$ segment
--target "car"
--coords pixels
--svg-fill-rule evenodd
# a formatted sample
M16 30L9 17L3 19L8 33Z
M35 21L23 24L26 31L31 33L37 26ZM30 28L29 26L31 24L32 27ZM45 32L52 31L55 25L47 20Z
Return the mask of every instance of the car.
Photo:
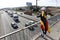
M10 17L13 17L13 15L14 14L10 13Z
M30 21L27 23L25 23L25 27L26 27L35 23L34 21ZM39 25L36 24L34 25L33 26L33 27L37 27Z
M33 31L35 30L34 26L35 27L39 26L36 24L27 28L30 30ZM29 21L29 22L25 24L25 28L26 27L35 23L34 21Z
M8 12L8 15L11 17L13 17L13 13L12 12Z
M12 22L11 25L14 29L17 29L18 27L16 23L14 22Z
M4 11L7 12L8 14L8 11Z

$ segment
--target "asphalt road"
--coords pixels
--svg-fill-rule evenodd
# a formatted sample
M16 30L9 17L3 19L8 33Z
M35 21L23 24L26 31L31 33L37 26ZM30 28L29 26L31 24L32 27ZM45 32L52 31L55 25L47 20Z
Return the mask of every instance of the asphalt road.
M1 23L1 26L0 26L0 33L1 35L0 36L13 32L14 31L22 28L25 27L25 24L28 20L27 19L20 17L19 18L21 22L17 24L19 28L18 29L14 29L11 27L11 22L14 22L14 20L8 14L3 11L3 14L1 15L1 20L0 23ZM25 20L24 19L25 19ZM26 20L26 21L25 20ZM25 21L25 22L24 21Z
M0 10L0 36L4 35L4 30L2 24L2 13L1 15L2 12ZM3 30L2 31L2 29L3 29Z
M9 32L5 32L7 33L5 34L10 33L9 31L13 32L11 31L15 31L16 30L12 28L11 25L12 22L15 22L7 13L3 11L5 13L3 14L2 15L2 22L3 26L6 26L3 28L7 28L6 31L7 31ZM25 27L25 23L30 22L28 21L32 21L19 16L19 19L20 23L17 23L17 24L19 28L17 29L20 29L24 27ZM10 30L7 30L8 29Z
M22 12L19 12L12 10L13 13L17 13L18 15L23 16L26 18L33 20L38 21L41 19L36 17L38 16L34 15L27 15ZM10 11L11 13L11 10L7 10ZM21 15L21 13L22 13L22 14Z

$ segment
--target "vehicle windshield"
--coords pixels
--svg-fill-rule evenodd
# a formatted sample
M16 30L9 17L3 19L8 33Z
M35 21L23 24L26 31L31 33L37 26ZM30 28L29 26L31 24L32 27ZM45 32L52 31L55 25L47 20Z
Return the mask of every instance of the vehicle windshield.
M30 22L29 25L31 25L35 23L36 22Z
M18 16L13 17L16 18L18 18Z
M16 24L12 24L15 26L16 26Z
M30 23L32 24L36 23L34 22Z

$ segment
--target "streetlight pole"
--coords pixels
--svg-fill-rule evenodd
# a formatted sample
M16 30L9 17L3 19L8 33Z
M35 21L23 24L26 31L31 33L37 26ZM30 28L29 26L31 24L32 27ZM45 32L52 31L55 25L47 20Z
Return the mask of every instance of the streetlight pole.
M57 0L56 1L56 10L57 8Z
M37 0L36 1L36 14L37 12Z
M36 8L37 6L37 0L36 1Z

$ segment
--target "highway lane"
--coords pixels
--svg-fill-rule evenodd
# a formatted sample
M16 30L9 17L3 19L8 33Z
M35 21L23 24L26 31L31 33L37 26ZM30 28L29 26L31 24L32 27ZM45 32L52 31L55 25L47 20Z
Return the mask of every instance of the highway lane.
M2 12L0 10L0 36L4 35L4 31L2 23ZM3 29L3 30L2 31L2 29Z
M9 26L7 26L8 27L8 29L5 28L5 32L8 33L15 31L14 29L11 27L11 25L8 24L11 24L11 22L13 22L13 19L9 15L7 15L7 13L4 13L4 15L3 15L5 18L3 18L3 20L5 19L5 21L3 21L5 25L9 25ZM27 19L24 20L25 19L20 17L19 18L21 22L20 23L17 23L18 26L19 28L16 30L23 28L25 26L25 20L27 20ZM12 36L13 37L13 40L15 40L20 37L17 36L18 34ZM9 22L7 23L7 21ZM23 33L21 33L22 35ZM7 24L6 23L7 23ZM9 30L10 29L10 30ZM7 30L8 30L8 31ZM17 37L17 38L16 38ZM22 38L23 39L23 38Z
M30 21L33 21L28 19L27 19L23 17L19 16L19 21L21 22L16 24L20 24L24 26L26 25L24 24ZM27 17L31 17L32 18L31 16L27 16ZM23 15L24 15L24 14L23 13Z
M18 15L23 16L28 19L38 21L41 19L39 18L37 18L36 15L30 15L32 16L28 15L27 15L22 12L14 11L15 10L10 11L12 10L7 10L14 13L17 13ZM20 14L22 13L22 15Z
M3 29L2 30L4 29L4 34L7 34L13 31L13 29L12 29L9 21L8 20L10 19L7 20L6 14L3 14L2 21L3 25ZM8 40L9 39L10 40L9 37L5 39Z
M7 26L9 23L10 29L14 31L15 29L12 28L11 25L12 22L16 22L11 18L10 17L7 13L4 12L4 14L5 18L8 23L8 24L6 24Z
M20 29L22 28L25 27L25 23L30 22L28 21L33 21L28 19L27 19L20 16L17 16L20 18L18 18L20 22L16 24L21 27L18 28ZM7 14L5 15L9 16L9 18L15 22L13 19L13 17L11 17Z
M25 28L25 24L29 22L29 21L33 21L31 20L29 20L20 16L19 17L20 24L24 26ZM21 20L22 20L22 21L21 22Z
M2 22L3 26L2 27L4 28L0 28L3 30L0 31L4 30L3 33L6 34L10 33L14 31L15 31L11 26L11 22L13 22L13 19L9 17L9 14L8 16L5 12L3 15L2 13ZM16 35L13 35L12 39L13 37L13 40L16 40ZM9 36L7 40L10 38ZM20 26L19 25L19 27L20 27ZM23 27L23 26L22 25L22 27ZM1 36L2 36L2 35L1 34Z
M24 26L25 28L25 23L29 22L27 21L32 21L30 20L28 20L24 18L19 16L20 23L17 23L18 26L20 26L19 29L23 28ZM30 36L33 37L34 34L39 33L37 32L41 30L37 30L37 29L41 29L37 27L36 30L32 32L33 31L29 31L27 28L27 34L25 31L26 34L24 35L29 35L28 32L30 32ZM10 20L10 17L6 18L8 19L9 18ZM8 16L7 13L6 16ZM11 17L11 19L12 19L12 18ZM22 27L22 25L23 25L23 26ZM33 34L33 32L34 32L34 33ZM22 33L21 32L21 34L22 34Z

